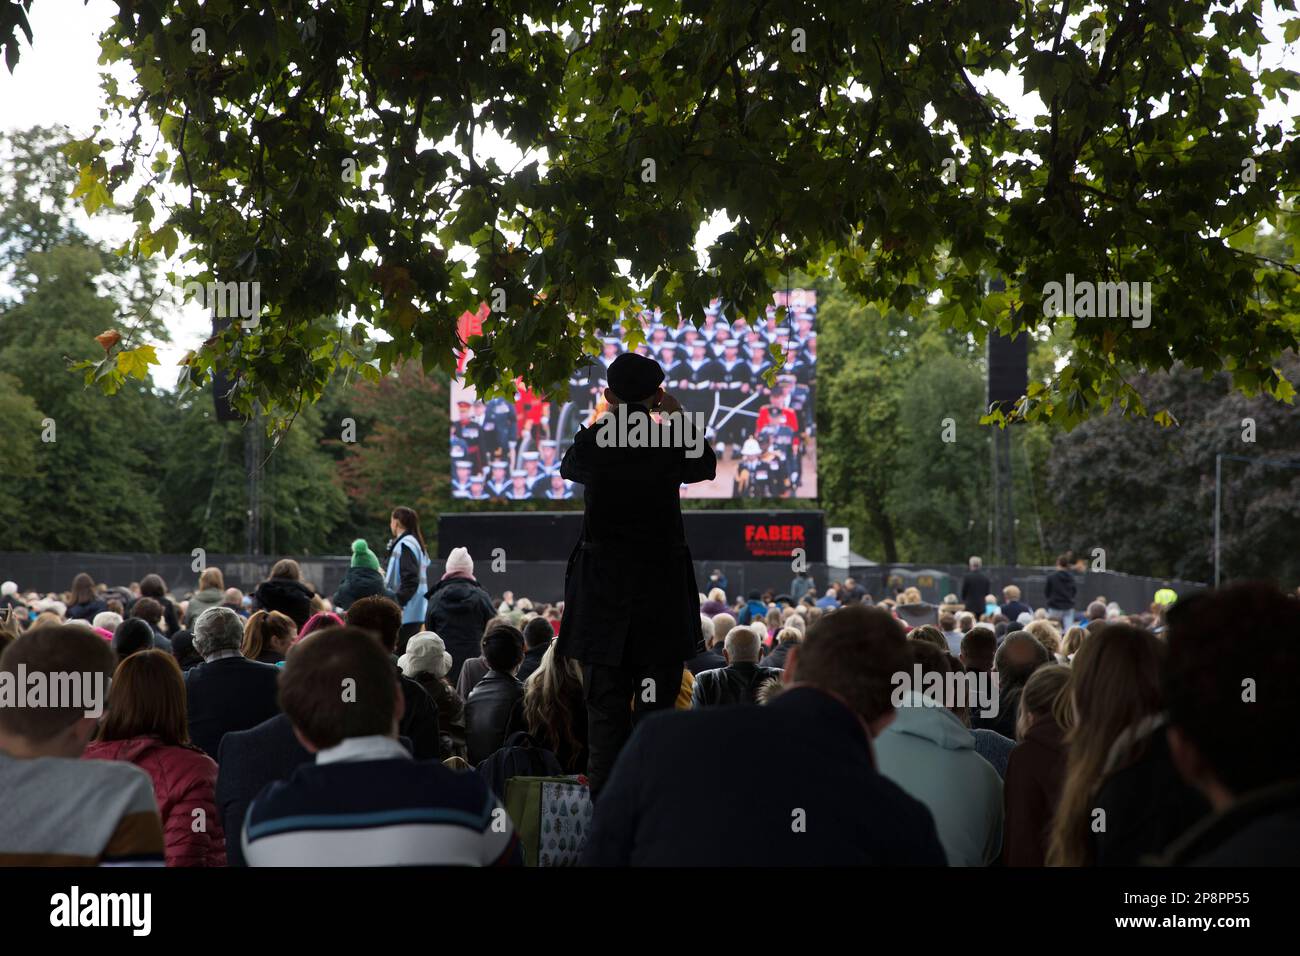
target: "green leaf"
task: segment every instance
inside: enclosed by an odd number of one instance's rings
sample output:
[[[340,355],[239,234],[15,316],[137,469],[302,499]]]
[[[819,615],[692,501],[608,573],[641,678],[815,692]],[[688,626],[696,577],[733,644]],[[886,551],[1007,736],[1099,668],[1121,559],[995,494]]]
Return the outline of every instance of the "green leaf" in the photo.
[[[132,350],[125,350],[118,353],[116,357],[116,368],[125,376],[132,376],[140,380],[146,380],[149,375],[149,366],[160,364],[155,349],[153,345],[144,345]]]

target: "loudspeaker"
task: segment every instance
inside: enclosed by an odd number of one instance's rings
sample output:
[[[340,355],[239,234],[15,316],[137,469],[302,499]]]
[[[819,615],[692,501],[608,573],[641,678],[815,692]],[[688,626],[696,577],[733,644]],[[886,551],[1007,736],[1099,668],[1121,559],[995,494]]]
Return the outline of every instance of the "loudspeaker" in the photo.
[[[988,369],[987,400],[990,408],[997,406],[1008,412],[1027,390],[1028,380],[1027,362],[1030,335],[1023,331],[1013,339],[991,332],[988,341],[987,361]]]

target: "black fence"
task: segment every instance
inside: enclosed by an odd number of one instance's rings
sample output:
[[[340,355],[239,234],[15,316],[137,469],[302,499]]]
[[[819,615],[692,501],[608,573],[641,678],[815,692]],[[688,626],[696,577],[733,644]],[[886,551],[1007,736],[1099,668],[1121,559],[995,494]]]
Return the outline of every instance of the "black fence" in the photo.
[[[197,586],[196,559],[190,555],[57,552],[53,553],[0,552],[0,580],[14,580],[22,591],[64,592],[76,574],[85,571],[97,582],[124,586],[150,573],[160,574],[173,595],[182,600]],[[567,555],[576,537],[567,526],[549,528],[550,534],[533,538],[544,543],[549,559],[520,559],[508,548],[494,559],[491,530],[480,529],[479,548],[471,547],[476,577],[495,599],[505,590],[543,602],[562,599]],[[830,567],[821,561],[808,560],[807,573],[821,593],[831,581],[853,576],[876,599],[892,595],[896,586],[917,586],[927,602],[938,603],[949,593],[959,593],[966,566],[903,564]],[[718,560],[705,557],[716,537],[691,538],[699,587],[707,592],[710,574],[716,569],[724,575],[729,598],[754,590],[787,593],[795,574],[788,559]],[[1146,610],[1157,590],[1167,586],[1182,596],[1207,586],[1201,582],[1153,578],[1110,571],[1075,574],[1078,590],[1077,609],[1082,610],[1098,595],[1117,602],[1125,611]],[[221,568],[227,585],[248,592],[265,579],[277,557],[208,553],[206,564]],[[1025,602],[1036,608],[1044,605],[1044,582],[1052,567],[984,567],[994,594],[1000,598],[1004,585],[1017,584]],[[304,579],[323,595],[332,595],[350,564],[348,556],[293,556],[301,564]],[[431,584],[442,572],[442,558],[434,558],[428,574]],[[755,522],[743,520],[747,512],[737,512],[742,518],[742,530]],[[444,537],[440,528],[439,543],[456,541],[455,537]],[[768,521],[767,528],[781,526],[779,521]],[[510,515],[511,520],[532,516]]]
[[[960,593],[962,578],[969,572],[966,565],[891,564],[866,566],[849,569],[830,568],[832,579],[842,580],[844,574],[852,574],[875,598],[892,597],[897,586],[917,586],[926,602],[939,603],[949,593]],[[1147,577],[1112,571],[1098,572],[1074,573],[1077,588],[1076,609],[1082,610],[1098,596],[1117,602],[1124,612],[1146,611],[1156,592],[1163,588],[1172,588],[1180,597],[1206,588],[1206,583],[1183,580]],[[981,570],[990,580],[991,592],[1002,602],[1002,587],[1014,584],[1021,589],[1021,600],[1035,608],[1045,606],[1045,580],[1055,567],[986,566]],[[824,580],[818,579],[816,583],[824,587]]]
[[[61,592],[68,590],[77,573],[86,572],[97,582],[112,586],[127,585],[152,572],[161,576],[172,594],[181,600],[197,587],[199,572],[195,568],[197,557],[187,554],[48,552],[43,553],[0,552],[0,579],[16,581],[22,591]],[[209,553],[203,556],[206,566],[221,568],[226,586],[249,592],[268,576],[271,567],[280,556],[263,556]],[[293,556],[301,566],[304,580],[325,596],[333,594],[349,566],[349,555],[337,556]]]

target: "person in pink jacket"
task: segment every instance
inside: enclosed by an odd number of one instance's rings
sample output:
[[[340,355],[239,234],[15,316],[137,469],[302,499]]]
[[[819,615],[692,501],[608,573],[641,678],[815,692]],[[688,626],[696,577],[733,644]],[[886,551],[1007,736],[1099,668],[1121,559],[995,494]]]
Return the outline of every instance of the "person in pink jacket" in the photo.
[[[108,708],[95,739],[84,752],[84,759],[128,761],[150,774],[163,825],[166,866],[226,866],[224,833],[214,797],[218,768],[216,762],[190,742],[187,724],[185,685],[180,668],[172,654],[156,649],[135,653],[120,663],[112,679]]]

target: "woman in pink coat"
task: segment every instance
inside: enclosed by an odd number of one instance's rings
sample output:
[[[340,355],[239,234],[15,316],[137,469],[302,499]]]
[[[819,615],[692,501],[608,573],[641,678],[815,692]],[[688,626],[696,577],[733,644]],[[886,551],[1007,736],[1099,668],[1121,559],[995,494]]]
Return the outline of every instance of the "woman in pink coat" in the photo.
[[[224,866],[226,862],[224,834],[215,801],[217,763],[190,742],[187,723],[185,686],[180,668],[171,653],[157,649],[134,653],[119,664],[112,681],[107,712],[95,739],[83,754],[86,759],[120,760],[135,764],[151,776],[163,826],[166,866]]]

